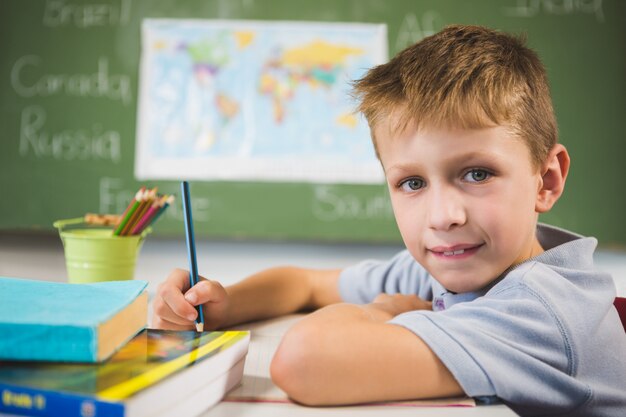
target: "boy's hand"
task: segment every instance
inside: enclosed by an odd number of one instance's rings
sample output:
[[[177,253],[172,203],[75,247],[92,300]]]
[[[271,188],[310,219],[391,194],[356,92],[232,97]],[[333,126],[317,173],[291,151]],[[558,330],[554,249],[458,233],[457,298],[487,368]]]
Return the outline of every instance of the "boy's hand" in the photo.
[[[222,326],[227,319],[230,302],[228,295],[220,283],[201,277],[199,282],[193,288],[189,290],[189,271],[175,268],[168,277],[159,287],[153,306],[154,311],[152,325],[156,328],[178,330],[193,330],[197,313],[195,306],[202,305],[206,330],[213,330]]]
[[[432,310],[432,302],[426,301],[415,295],[392,294],[392,295],[384,293],[377,296],[372,303],[367,306],[369,308],[382,311],[393,317],[405,312],[417,310]]]

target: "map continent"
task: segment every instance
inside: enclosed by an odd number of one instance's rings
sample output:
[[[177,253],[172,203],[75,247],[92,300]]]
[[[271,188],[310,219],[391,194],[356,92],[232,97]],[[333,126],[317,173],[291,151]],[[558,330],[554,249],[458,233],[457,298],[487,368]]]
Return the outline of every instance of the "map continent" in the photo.
[[[386,60],[386,29],[383,25],[345,24],[148,19],[143,23],[137,158],[136,172],[143,178],[187,177],[200,179],[269,180],[336,182],[378,182],[381,176],[377,168],[372,175],[366,172],[377,163],[366,122],[355,111],[356,104],[350,96],[351,82],[362,77],[368,69]],[[177,170],[164,168],[174,163]]]

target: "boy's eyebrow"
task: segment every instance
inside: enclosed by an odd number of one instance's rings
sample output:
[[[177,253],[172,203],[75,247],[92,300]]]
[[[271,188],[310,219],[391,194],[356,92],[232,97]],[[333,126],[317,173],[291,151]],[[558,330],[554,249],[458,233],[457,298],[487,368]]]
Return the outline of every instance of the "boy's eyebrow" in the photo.
[[[466,164],[476,160],[489,160],[495,162],[505,161],[506,155],[495,152],[472,151],[470,152],[456,155],[449,157],[443,159],[443,163],[447,165]],[[388,167],[387,171],[411,171],[421,167],[422,164],[414,161],[402,161],[398,163],[392,164]]]
[[[443,160],[447,163],[464,162],[479,159],[498,160],[507,158],[505,157],[507,156],[499,152],[491,151],[493,152],[475,151],[457,155],[453,157],[445,159]]]

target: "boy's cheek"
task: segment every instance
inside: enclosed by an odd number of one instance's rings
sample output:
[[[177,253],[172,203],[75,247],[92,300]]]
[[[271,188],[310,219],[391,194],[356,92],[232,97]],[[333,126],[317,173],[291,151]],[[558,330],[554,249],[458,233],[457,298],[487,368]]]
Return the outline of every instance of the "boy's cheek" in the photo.
[[[419,225],[415,222],[410,221],[405,219],[397,219],[398,226],[401,236],[406,247],[413,256],[419,261],[417,258],[422,251],[421,249],[422,243],[421,237],[424,237],[424,232]]]

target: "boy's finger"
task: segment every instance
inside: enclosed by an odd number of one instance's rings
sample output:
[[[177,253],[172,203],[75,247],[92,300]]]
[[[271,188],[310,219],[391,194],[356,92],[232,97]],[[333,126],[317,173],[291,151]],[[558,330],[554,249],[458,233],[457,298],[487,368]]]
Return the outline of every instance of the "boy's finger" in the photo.
[[[166,284],[160,287],[157,294],[160,300],[155,300],[155,313],[172,321],[183,324],[180,319],[187,320],[195,320],[196,314],[197,314],[195,308],[185,298],[179,288]],[[169,311],[173,312],[170,316]]]
[[[191,330],[195,329],[194,325],[190,324],[182,325],[177,323],[171,322],[160,317],[155,317],[153,321],[152,326],[154,328],[169,330]]]
[[[183,293],[189,289],[190,285],[189,276],[189,271],[187,270],[177,268],[177,269],[172,270],[165,282],[170,285],[172,285],[179,289]]]
[[[154,310],[153,315],[154,320],[159,319],[163,320],[179,325],[188,325],[192,324],[194,320],[186,317],[181,316],[173,312],[172,310],[163,299],[155,299],[153,310]]]
[[[209,302],[219,302],[225,299],[226,293],[222,285],[215,281],[203,280],[199,282],[185,293],[184,297],[186,301],[193,305],[203,304]]]

